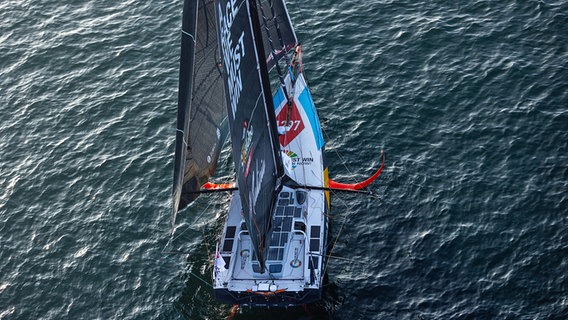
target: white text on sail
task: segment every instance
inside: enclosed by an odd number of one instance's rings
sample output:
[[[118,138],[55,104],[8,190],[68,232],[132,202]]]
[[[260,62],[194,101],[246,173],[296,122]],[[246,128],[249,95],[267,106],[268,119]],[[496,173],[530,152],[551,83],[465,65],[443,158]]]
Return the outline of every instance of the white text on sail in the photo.
[[[226,6],[225,14],[224,15],[220,4],[219,7],[219,23],[221,35],[221,49],[223,53],[225,68],[227,72],[229,92],[231,102],[232,116],[234,120],[237,105],[242,91],[242,84],[240,66],[241,58],[245,56],[244,45],[243,41],[244,37],[244,30],[241,34],[237,43],[233,47],[233,43],[230,30],[237,12],[236,0],[230,0]]]

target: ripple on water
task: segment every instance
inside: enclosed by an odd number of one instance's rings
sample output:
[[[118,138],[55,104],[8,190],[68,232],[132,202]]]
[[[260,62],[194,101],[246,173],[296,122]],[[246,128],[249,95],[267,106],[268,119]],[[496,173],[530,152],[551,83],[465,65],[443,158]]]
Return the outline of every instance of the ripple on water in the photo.
[[[561,318],[568,310],[565,296],[567,259],[566,234],[568,127],[567,97],[566,1],[436,3],[408,1],[288,1],[289,12],[304,48],[305,71],[322,121],[331,176],[337,180],[361,180],[380,164],[379,148],[388,151],[385,170],[373,189],[378,198],[335,195],[332,234],[342,231],[332,253],[337,256],[328,267],[329,281],[324,302],[304,310],[246,312],[236,318],[256,317],[287,318],[442,318]],[[64,318],[226,318],[230,308],[215,303],[208,286],[199,279],[209,279],[210,258],[228,203],[227,195],[201,200],[179,215],[177,244],[189,255],[180,256],[181,267],[161,254],[170,234],[170,195],[176,108],[181,2],[37,2],[3,1],[0,5],[0,84],[3,93],[0,97],[0,224],[0,319]],[[226,147],[219,169],[221,182],[232,178],[230,152]]]

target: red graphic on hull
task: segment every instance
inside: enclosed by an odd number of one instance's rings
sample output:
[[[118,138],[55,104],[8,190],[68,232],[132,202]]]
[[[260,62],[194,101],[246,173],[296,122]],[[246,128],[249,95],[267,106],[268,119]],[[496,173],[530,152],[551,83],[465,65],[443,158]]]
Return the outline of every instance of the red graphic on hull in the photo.
[[[305,127],[303,123],[302,118],[296,105],[292,100],[291,105],[285,105],[276,118],[279,129],[284,128],[286,133],[280,135],[279,138],[281,146],[285,147],[299,135]]]

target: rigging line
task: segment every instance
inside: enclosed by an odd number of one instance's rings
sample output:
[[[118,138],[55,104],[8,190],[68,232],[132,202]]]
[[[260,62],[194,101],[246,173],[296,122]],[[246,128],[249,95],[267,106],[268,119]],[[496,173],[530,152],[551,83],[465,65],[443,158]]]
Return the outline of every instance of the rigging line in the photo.
[[[182,29],[183,30],[181,30],[183,34],[187,35],[192,38],[192,39],[195,44],[196,40],[195,38],[194,35],[191,34]]]
[[[171,245],[172,239],[174,237],[170,236],[166,244],[162,249],[161,253],[164,254],[167,252],[165,251],[167,247],[168,248]]]
[[[203,282],[205,284],[211,288],[213,288],[213,285],[199,276],[194,273],[190,271],[186,271],[191,275],[192,275]]]
[[[209,243],[210,242],[206,241],[205,228],[207,224],[204,224],[201,229],[202,233],[202,237],[204,241],[203,241],[205,245],[206,254],[209,255],[210,251],[211,252],[209,248]],[[203,211],[200,217],[198,217],[198,219],[202,216],[204,212]],[[214,263],[215,262],[211,263],[214,264]]]
[[[198,223],[197,222],[211,206],[211,202],[208,205],[196,219],[193,223],[186,228],[182,233],[175,237],[170,237],[166,245],[162,250],[162,254],[179,266],[181,270],[185,270],[185,266],[170,257],[171,254],[176,253],[183,253],[181,252],[175,252],[171,251],[167,252],[165,250],[168,246],[168,245],[172,244],[174,240],[180,237],[195,224]],[[205,284],[213,288],[213,285],[196,274],[187,269],[187,272],[203,282]],[[202,234],[202,238],[205,240],[206,237],[205,232],[205,225],[201,228]],[[209,254],[208,242],[204,241],[205,245],[206,254]],[[188,255],[191,253],[184,253]]]
[[[203,225],[202,229],[201,227],[203,243],[205,244],[206,255],[209,256],[210,251],[209,250],[209,246],[208,241],[206,241],[205,229],[205,225]],[[207,262],[211,263],[210,261]]]
[[[355,175],[346,164],[347,163],[344,158],[339,152],[337,148],[335,148],[333,152],[337,155],[341,163],[349,173],[351,177],[350,179],[355,182],[356,182]],[[326,130],[322,127],[322,132],[325,134],[328,141],[330,136],[328,135]]]
[[[179,267],[180,269],[185,271],[196,278],[201,281],[208,286],[212,288],[213,288],[213,285],[198,275],[194,273],[190,270],[186,270],[186,268],[180,262],[175,260],[168,255],[165,255],[165,257],[171,261]]]
[[[347,167],[346,162],[343,157],[339,152],[337,148],[336,149],[335,147],[333,152],[337,155],[340,160],[341,163],[346,169],[349,173],[353,180],[354,181],[355,181],[354,177],[354,173]],[[326,137],[328,141],[330,140],[330,136],[328,135],[326,130],[322,128],[322,130],[326,136]]]
[[[176,129],[176,131],[182,133],[183,135],[182,142],[183,140],[184,145],[188,146],[188,143],[185,138],[185,133],[184,131],[180,129]]]
[[[343,223],[341,225],[337,235],[329,251],[329,254],[327,254],[327,259],[323,274],[325,275],[325,271],[326,272],[329,265],[329,258],[332,256],[333,250],[338,240],[347,221],[347,218],[352,214],[353,210],[350,210],[344,217]],[[343,199],[339,198],[340,200],[347,209],[347,205]]]
[[[209,202],[206,208],[204,208],[199,216],[195,219],[193,223],[188,225],[188,227],[181,232],[181,233],[174,237],[173,238],[173,233],[170,241],[173,243],[173,241],[177,240],[179,238],[186,232],[196,224],[197,224],[197,222],[211,206],[212,205],[211,203],[213,202]]]
[[[206,240],[205,229],[206,224],[204,224],[201,229],[202,233],[202,237],[205,247],[207,257],[210,253],[211,252],[209,246],[209,242]],[[209,265],[213,264],[214,265],[216,263],[209,261],[208,260]],[[209,286],[213,287],[212,285]]]
[[[311,253],[311,255],[318,256],[326,256],[327,258],[331,258],[341,260],[357,263],[364,264],[368,264],[368,262],[364,261],[360,261],[343,257],[331,255],[327,255],[316,253]]]
[[[176,265],[182,270],[186,271],[191,275],[200,280],[205,284],[212,288],[213,288],[212,284],[205,280],[203,278],[189,270],[186,270],[185,265],[176,260],[170,256],[174,253],[178,254],[175,252],[170,251],[168,252],[164,251],[168,245],[169,244],[170,244],[171,239],[170,239],[162,251],[162,258],[166,258],[172,262]],[[189,256],[189,253],[185,253],[188,254]]]

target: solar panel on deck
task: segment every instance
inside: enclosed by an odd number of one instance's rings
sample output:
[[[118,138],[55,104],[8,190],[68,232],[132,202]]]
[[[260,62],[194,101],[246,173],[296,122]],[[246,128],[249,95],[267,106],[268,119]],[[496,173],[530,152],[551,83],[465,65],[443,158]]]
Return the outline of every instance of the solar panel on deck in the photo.
[[[285,213],[283,214],[287,217],[292,217],[294,213],[294,207],[293,207],[290,206],[285,208]]]
[[[278,256],[278,248],[271,248],[269,249],[268,260],[277,260]]]
[[[272,235],[270,242],[270,247],[278,246],[280,243],[280,236],[279,238],[280,233],[276,232],[275,231]]]
[[[310,239],[310,251],[319,251],[319,242],[320,244],[319,238],[315,238],[317,239]]]
[[[228,228],[227,226],[226,238],[233,238],[235,237],[236,227],[237,226],[229,226]]]
[[[228,240],[225,240],[223,246],[222,251],[231,251],[233,246],[234,240],[230,239],[226,239]]]
[[[292,230],[292,226],[293,218],[291,217],[285,217],[283,222],[282,225],[282,231],[290,231]]]
[[[299,218],[301,217],[302,209],[301,207],[296,207],[294,211],[294,216],[295,218]]]
[[[285,246],[286,243],[288,239],[288,233],[282,233],[280,237],[280,241],[279,244],[281,246]]]
[[[283,218],[277,218],[277,220],[275,220],[274,229],[274,231],[280,232],[286,230],[283,230]]]
[[[269,267],[269,272],[272,273],[278,273],[282,272],[283,266],[282,264],[271,264]]]
[[[287,198],[289,197],[289,193],[287,192],[281,192],[280,194],[280,198]]]
[[[287,199],[279,199],[278,202],[278,206],[287,206],[289,203],[289,199],[285,198]]]
[[[319,237],[320,235],[320,226],[311,226],[310,233],[310,237],[314,238],[315,237]]]
[[[279,205],[276,209],[275,217],[276,216],[283,216],[284,212],[284,207],[280,206]]]

